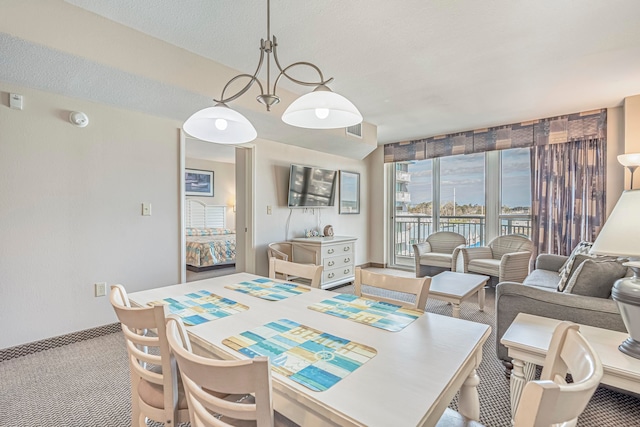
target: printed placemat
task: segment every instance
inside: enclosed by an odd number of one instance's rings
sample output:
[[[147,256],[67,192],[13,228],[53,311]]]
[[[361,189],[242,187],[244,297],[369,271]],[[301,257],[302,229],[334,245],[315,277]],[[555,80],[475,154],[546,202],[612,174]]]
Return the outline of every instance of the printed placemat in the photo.
[[[353,321],[393,332],[400,331],[423,314],[422,310],[404,308],[400,305],[364,298],[349,294],[340,294],[331,298],[314,304],[308,307],[310,309]]]
[[[325,391],[375,356],[377,352],[374,348],[329,334],[309,327],[287,319],[281,319],[223,340],[223,344],[251,358],[258,356],[269,356],[273,370],[314,391]]]
[[[175,314],[182,318],[185,325],[192,326],[232,315],[249,309],[249,307],[228,298],[225,298],[204,290],[190,293],[183,296],[171,298],[166,298],[160,301],[151,302],[147,305],[161,304],[165,304],[169,306],[169,310],[171,314]]]
[[[292,296],[298,295],[305,292],[309,292],[310,288],[292,283],[280,283],[267,278],[261,278],[249,281],[245,281],[237,284],[224,286],[227,288],[269,301],[276,301],[283,300]]]

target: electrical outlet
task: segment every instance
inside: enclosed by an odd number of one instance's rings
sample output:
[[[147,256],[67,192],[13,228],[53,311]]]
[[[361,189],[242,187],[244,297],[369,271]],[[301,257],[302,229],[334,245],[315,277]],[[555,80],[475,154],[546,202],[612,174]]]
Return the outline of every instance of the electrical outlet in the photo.
[[[151,203],[143,203],[142,206],[142,215],[145,216],[151,216],[151,211],[152,213],[151,207]]]
[[[105,282],[99,282],[94,284],[95,296],[96,297],[101,297],[106,295],[106,289],[107,283]]]

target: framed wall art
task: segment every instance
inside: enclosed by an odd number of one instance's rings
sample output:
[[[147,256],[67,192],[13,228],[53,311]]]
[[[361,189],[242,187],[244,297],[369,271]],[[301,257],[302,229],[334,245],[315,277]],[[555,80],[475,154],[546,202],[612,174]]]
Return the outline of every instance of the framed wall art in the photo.
[[[185,169],[185,195],[190,196],[214,196],[214,172],[210,171],[190,169]]]
[[[339,214],[360,214],[360,174],[356,172],[350,172],[341,170],[339,174],[339,187],[340,191],[339,198],[340,201],[339,206]]]

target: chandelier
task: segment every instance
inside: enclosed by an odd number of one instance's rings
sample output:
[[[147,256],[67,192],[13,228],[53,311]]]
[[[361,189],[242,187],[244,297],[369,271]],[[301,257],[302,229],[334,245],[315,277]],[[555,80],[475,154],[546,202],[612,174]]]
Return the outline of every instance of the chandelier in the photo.
[[[244,95],[254,84],[258,85],[260,92],[256,99],[266,106],[267,111],[280,102],[280,98],[276,93],[277,86],[282,77],[302,86],[316,87],[313,91],[301,96],[289,105],[282,116],[283,122],[293,126],[312,129],[329,129],[349,127],[362,122],[362,116],[354,104],[344,97],[334,92],[327,86],[334,78],[325,79],[319,67],[309,62],[296,62],[283,68],[278,60],[276,36],[271,37],[270,26],[270,0],[267,0],[267,39],[261,39],[259,61],[254,74],[239,74],[227,82],[222,91],[220,99],[214,99],[215,106],[202,109],[188,118],[183,125],[184,131],[191,136],[206,141],[224,144],[238,144],[251,141],[257,137],[257,132],[248,119],[238,112],[226,105]],[[318,73],[318,81],[312,82],[296,79],[289,74],[289,70],[299,66],[309,67]],[[226,90],[234,82],[242,79],[250,80],[238,92],[225,97]],[[271,56],[279,72],[271,87]],[[266,61],[266,85],[261,84],[258,75]]]

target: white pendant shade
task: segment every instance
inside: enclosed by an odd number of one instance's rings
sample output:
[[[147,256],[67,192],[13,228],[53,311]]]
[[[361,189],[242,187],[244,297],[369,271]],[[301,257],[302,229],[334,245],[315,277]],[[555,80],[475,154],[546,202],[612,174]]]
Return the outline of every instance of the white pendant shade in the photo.
[[[344,97],[333,92],[325,86],[319,86],[313,92],[303,95],[290,104],[282,116],[282,120],[286,123],[290,125],[303,128],[320,129],[325,129],[344,128],[355,125],[362,122],[363,117],[353,103]]]
[[[205,141],[222,144],[239,144],[249,142],[253,140],[257,137],[257,132],[248,119],[238,112],[219,102],[216,106],[206,108],[198,111],[188,118],[183,125],[183,130],[192,137]]]

